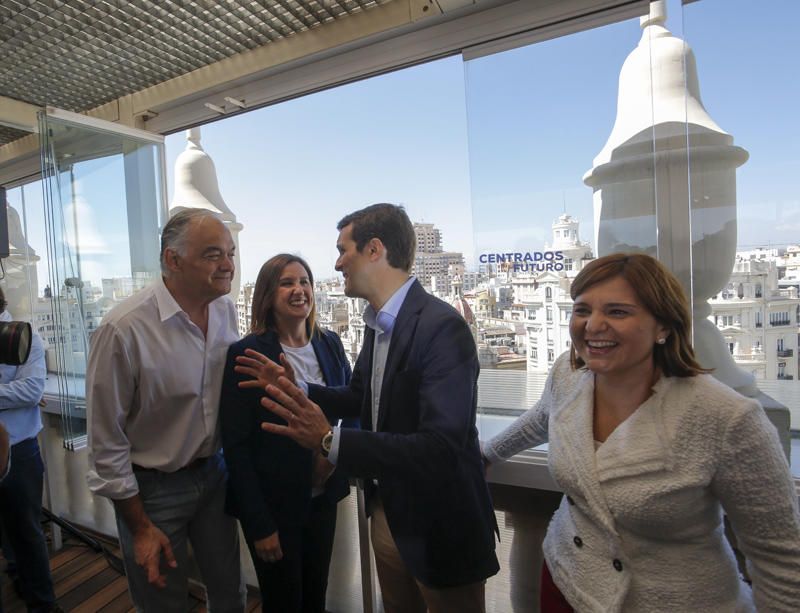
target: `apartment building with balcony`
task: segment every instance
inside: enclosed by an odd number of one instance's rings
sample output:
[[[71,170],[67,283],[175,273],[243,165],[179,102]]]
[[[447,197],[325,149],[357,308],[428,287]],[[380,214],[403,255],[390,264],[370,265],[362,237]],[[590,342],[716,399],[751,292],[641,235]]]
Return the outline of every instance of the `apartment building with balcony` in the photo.
[[[709,318],[719,329],[735,362],[752,373],[758,379],[771,379],[790,380],[798,377],[798,361],[797,357],[800,302],[796,286],[782,286],[779,277],[783,256],[777,249],[739,252],[728,284],[721,292],[710,300],[711,312]]]

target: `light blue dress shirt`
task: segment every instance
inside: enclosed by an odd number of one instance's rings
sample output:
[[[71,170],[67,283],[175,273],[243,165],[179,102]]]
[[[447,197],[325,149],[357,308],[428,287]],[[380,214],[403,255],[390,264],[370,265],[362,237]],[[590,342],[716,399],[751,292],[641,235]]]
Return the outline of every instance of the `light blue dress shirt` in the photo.
[[[14,445],[20,442],[37,436],[42,427],[41,415],[38,404],[42,397],[44,391],[46,372],[44,348],[43,343],[38,334],[33,332],[29,357],[25,364],[18,366],[0,364],[0,420],[9,432],[10,444]],[[0,321],[11,321],[11,316],[5,310],[0,316]]]
[[[393,330],[397,317],[415,277],[410,276],[408,280],[390,297],[377,314],[371,305],[366,306],[363,317],[365,324],[374,330],[372,369],[371,376],[371,389],[372,429],[376,430],[382,384]],[[340,438],[340,427],[333,427],[334,434],[328,460],[332,464],[337,464]]]

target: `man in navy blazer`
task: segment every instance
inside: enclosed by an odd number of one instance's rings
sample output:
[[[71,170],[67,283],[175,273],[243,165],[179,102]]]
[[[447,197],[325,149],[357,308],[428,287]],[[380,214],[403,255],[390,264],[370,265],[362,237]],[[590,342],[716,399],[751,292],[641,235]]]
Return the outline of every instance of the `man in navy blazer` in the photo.
[[[261,403],[288,422],[286,426],[264,422],[263,429],[288,436],[307,448],[319,448],[329,460],[349,474],[366,479],[368,506],[372,514],[371,535],[386,613],[485,612],[485,579],[500,570],[495,553],[496,522],[482,466],[476,424],[477,379],[479,370],[475,342],[465,321],[452,307],[427,293],[410,273],[416,244],[413,226],[402,207],[378,203],[344,217],[339,223],[337,270],[344,275],[346,296],[365,298],[369,304],[365,311],[366,333],[350,386],[334,388],[290,382],[294,374],[252,354],[239,359],[241,371],[256,376],[259,384],[267,384],[268,395]],[[360,416],[362,430],[332,428],[319,406],[330,416]]]

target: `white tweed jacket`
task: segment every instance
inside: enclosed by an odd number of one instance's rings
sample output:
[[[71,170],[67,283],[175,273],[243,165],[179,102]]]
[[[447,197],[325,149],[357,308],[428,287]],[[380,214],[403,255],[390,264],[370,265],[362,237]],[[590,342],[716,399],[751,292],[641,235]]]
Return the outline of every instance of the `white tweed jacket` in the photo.
[[[773,427],[757,402],[743,397],[708,375],[686,378],[662,377],[653,388],[654,394],[595,451],[592,422],[594,377],[590,371],[572,371],[567,353],[556,361],[539,402],[502,433],[484,445],[484,453],[491,462],[499,462],[531,446],[549,441],[549,469],[565,495],[551,522],[544,543],[545,559],[557,586],[577,611],[661,611],[668,612],[800,611],[800,516],[790,471]],[[723,509],[731,521],[741,548],[747,557],[753,590],[740,579],[733,551],[724,536]]]

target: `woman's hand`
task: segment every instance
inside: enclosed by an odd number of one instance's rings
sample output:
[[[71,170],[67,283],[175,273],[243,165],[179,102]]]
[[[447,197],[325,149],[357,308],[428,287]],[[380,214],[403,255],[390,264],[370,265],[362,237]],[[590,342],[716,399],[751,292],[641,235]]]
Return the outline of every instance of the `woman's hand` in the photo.
[[[259,558],[268,563],[273,563],[282,559],[283,555],[280,544],[278,530],[271,535],[262,539],[260,539],[254,542],[254,548]]]
[[[249,388],[258,387],[264,389],[268,384],[276,385],[279,377],[283,376],[296,384],[294,371],[282,352],[280,356],[280,366],[262,354],[252,349],[247,348],[244,355],[237,356],[234,371],[240,374],[249,375],[253,379],[246,381],[242,381],[237,384],[241,388]]]

